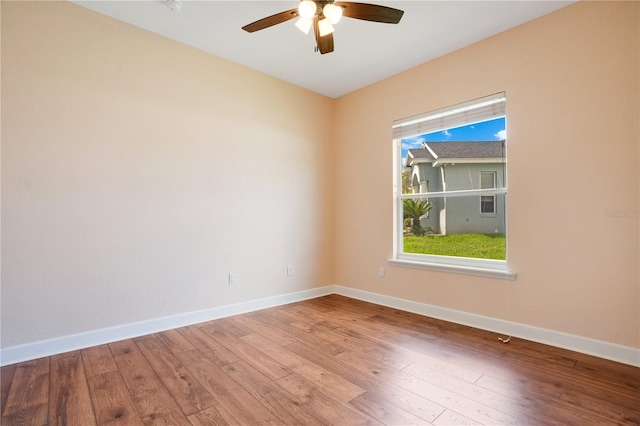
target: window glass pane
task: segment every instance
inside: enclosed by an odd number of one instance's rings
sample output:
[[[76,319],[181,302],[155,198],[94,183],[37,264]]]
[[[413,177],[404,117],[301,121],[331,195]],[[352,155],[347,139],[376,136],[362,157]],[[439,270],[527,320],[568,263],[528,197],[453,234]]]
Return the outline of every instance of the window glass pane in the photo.
[[[483,189],[488,189],[495,188],[496,178],[496,172],[481,172],[480,181],[480,188]]]
[[[481,196],[481,208],[480,212],[486,214],[494,214],[495,212],[495,196]]]
[[[494,196],[481,196],[483,212],[478,209],[478,195],[454,197],[434,197],[418,199],[406,199],[402,201],[403,225],[403,252],[408,253],[504,260],[506,259],[506,239],[505,194],[498,194]],[[482,213],[492,213],[488,216]]]
[[[505,119],[501,118],[487,123],[482,123],[406,139],[402,139],[403,194],[467,190],[485,188],[506,188],[506,140],[496,138],[505,137],[504,130],[495,130],[505,127]],[[463,138],[472,139],[475,133],[475,138],[493,136],[494,140],[459,140]],[[403,185],[406,179],[407,185]]]

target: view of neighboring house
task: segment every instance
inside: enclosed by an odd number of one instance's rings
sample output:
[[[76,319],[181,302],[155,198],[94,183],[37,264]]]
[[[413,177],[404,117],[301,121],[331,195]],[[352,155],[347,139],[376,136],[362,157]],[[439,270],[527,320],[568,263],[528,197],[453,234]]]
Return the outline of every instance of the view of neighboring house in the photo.
[[[423,142],[421,148],[407,150],[406,163],[405,173],[410,177],[410,188],[413,193],[429,193],[478,189],[505,188],[506,165],[505,140],[480,142]],[[425,197],[434,206],[421,220],[421,225],[426,228],[431,227],[436,234],[481,233],[505,233],[505,194],[492,195],[453,197]]]

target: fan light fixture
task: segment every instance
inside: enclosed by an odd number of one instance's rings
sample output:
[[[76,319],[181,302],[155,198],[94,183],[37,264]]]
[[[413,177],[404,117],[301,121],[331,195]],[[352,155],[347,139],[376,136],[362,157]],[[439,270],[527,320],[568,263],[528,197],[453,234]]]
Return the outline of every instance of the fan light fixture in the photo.
[[[315,51],[323,55],[334,51],[333,26],[340,21],[343,15],[349,18],[373,22],[391,24],[398,24],[404,14],[402,10],[380,5],[340,0],[301,0],[297,8],[283,11],[263,18],[242,27],[244,31],[251,33],[288,21],[295,18],[299,18],[295,24],[302,32],[308,34],[313,26],[316,43]],[[161,0],[165,1],[181,1],[179,0]]]

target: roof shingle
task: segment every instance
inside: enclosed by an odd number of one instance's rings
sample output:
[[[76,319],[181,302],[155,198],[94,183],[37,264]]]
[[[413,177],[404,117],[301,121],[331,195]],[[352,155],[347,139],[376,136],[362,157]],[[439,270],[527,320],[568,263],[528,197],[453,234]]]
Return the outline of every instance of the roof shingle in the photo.
[[[436,155],[438,159],[451,158],[499,158],[504,156],[505,146],[505,140],[499,141],[481,141],[467,142],[463,141],[441,142],[424,142]],[[411,149],[408,151],[414,158],[419,159],[435,160],[429,149],[423,148],[418,149]]]

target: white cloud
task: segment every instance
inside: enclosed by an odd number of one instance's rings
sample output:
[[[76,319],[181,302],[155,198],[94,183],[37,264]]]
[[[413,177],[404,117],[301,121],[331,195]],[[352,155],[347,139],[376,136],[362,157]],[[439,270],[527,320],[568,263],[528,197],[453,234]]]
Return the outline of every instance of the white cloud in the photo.
[[[507,138],[506,130],[499,130],[494,136],[501,140],[503,140]]]
[[[402,148],[405,149],[413,149],[420,148],[422,143],[426,140],[425,139],[421,137],[416,137],[418,138],[411,138],[403,139],[402,142]]]

